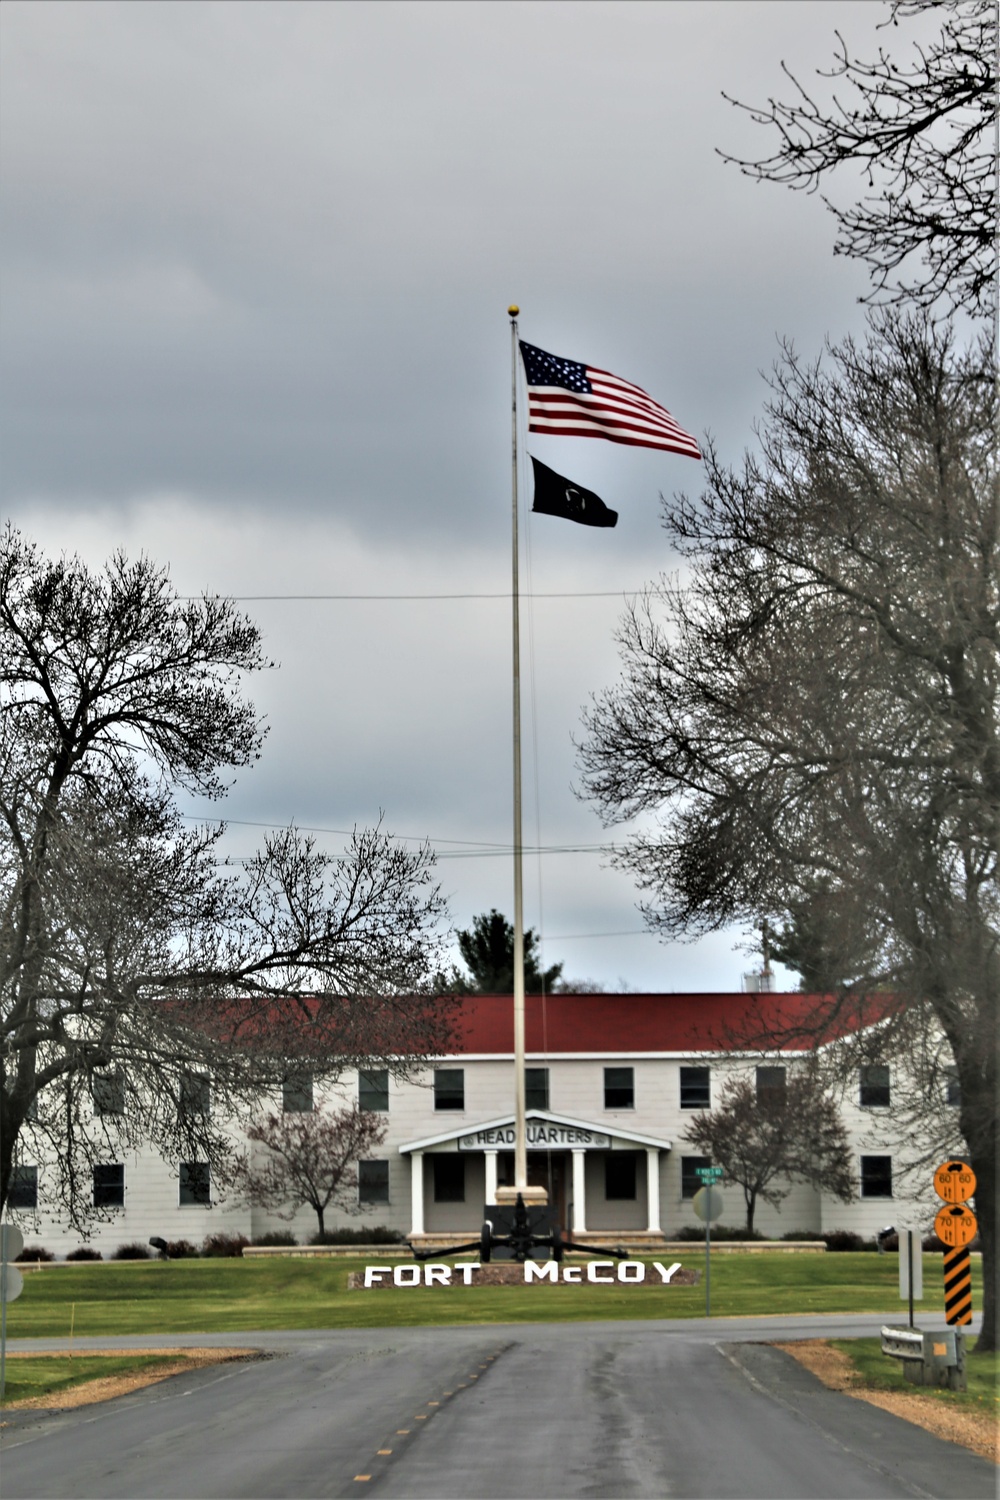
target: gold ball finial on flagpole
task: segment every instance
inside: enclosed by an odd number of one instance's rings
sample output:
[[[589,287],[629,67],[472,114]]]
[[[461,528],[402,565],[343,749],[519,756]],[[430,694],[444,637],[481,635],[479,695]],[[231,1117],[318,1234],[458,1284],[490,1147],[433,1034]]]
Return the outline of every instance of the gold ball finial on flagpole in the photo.
[[[508,314],[512,317],[516,317],[519,313],[519,306],[516,304],[511,304],[508,308]]]

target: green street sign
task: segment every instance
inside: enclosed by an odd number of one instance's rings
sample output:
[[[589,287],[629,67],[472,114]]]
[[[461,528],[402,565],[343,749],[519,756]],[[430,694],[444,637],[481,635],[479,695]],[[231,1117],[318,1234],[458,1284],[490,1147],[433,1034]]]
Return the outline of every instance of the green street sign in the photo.
[[[694,1175],[698,1177],[703,1183],[714,1183],[722,1180],[724,1173],[722,1168],[717,1166],[711,1166],[709,1167],[702,1167],[694,1169]]]

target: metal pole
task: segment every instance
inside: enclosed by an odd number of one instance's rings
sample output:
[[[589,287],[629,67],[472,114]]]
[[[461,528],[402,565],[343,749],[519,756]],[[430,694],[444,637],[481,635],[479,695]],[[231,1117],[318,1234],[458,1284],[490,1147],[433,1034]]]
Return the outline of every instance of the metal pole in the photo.
[[[908,1281],[909,1305],[909,1328],[914,1328],[914,1322],[913,1245],[913,1230],[906,1230],[907,1246]]]
[[[513,673],[513,821],[514,909],[514,975],[515,1141],[515,1188],[519,1190],[527,1187],[525,1068],[525,1017],[522,852],[521,722],[520,703],[518,480],[517,411],[518,305],[511,305],[508,310],[511,324],[512,458],[512,651]]]
[[[712,1184],[706,1185],[707,1211],[705,1225],[705,1276],[706,1298],[706,1317],[710,1317],[710,1221]]]
[[[6,1253],[4,1253],[0,1268],[0,1324],[0,1401],[2,1401],[5,1389],[6,1324],[7,1288],[8,1278]]]

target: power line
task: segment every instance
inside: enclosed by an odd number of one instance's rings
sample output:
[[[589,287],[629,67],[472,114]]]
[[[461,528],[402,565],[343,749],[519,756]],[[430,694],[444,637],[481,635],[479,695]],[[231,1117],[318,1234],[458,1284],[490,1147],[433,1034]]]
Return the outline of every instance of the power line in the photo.
[[[511,600],[510,590],[502,592],[435,593],[413,594],[339,594],[225,595],[231,602],[303,602],[420,601]],[[554,599],[620,598],[642,593],[642,589],[620,590],[579,592],[581,591],[522,593],[521,598]],[[176,596],[184,602],[198,602],[203,596]]]
[[[511,843],[496,843],[484,840],[468,840],[392,834],[394,839],[432,845],[439,860],[486,857],[509,857],[514,850]],[[281,824],[217,817],[204,817],[193,814],[182,814],[183,820],[201,823],[212,823],[266,829],[294,827],[297,831],[351,837],[356,830],[305,825],[297,823]],[[548,845],[537,847],[524,846],[524,854],[591,853],[614,853],[617,845],[601,844]],[[438,851],[438,844],[460,845],[461,849]]]

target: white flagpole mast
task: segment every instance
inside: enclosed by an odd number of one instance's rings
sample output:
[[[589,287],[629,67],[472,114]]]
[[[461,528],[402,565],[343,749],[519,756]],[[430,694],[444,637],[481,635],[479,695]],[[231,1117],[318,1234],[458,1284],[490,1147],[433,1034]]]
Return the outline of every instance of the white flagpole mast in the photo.
[[[512,424],[512,645],[513,667],[513,863],[514,885],[514,975],[515,1145],[515,1190],[523,1193],[527,1186],[525,1051],[524,935],[523,922],[521,739],[520,704],[519,585],[517,382],[518,336],[518,305],[511,305],[508,310],[511,322]]]

